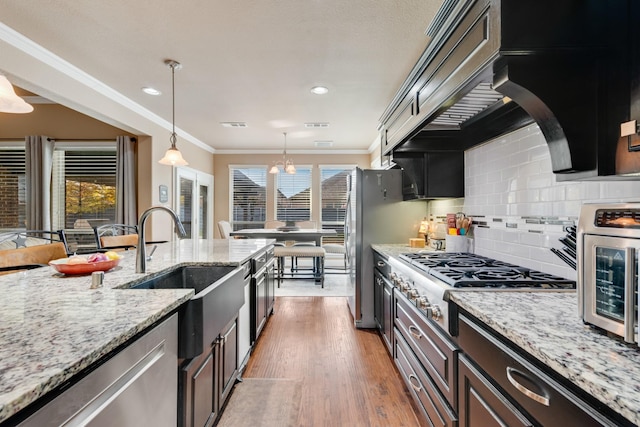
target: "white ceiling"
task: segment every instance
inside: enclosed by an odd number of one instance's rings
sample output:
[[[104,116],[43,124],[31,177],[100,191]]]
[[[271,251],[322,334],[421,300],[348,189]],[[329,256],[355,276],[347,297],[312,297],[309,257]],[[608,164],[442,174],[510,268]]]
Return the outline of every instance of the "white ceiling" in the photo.
[[[182,1],[137,0],[2,0],[1,22],[34,42],[37,49],[30,49],[41,55],[52,54],[68,62],[130,100],[136,106],[171,122],[171,71],[163,62],[170,58],[182,63],[183,69],[176,72],[176,126],[218,152],[281,148],[286,131],[288,149],[304,151],[368,150],[376,137],[378,120],[426,46],[428,40],[424,32],[443,0],[199,0]],[[27,88],[65,103],[64,87]],[[328,86],[330,93],[322,96],[310,94],[310,88],[316,85]],[[149,85],[164,92],[160,97],[147,96],[140,89]],[[329,122],[329,128],[308,130],[303,124],[309,122]],[[219,122],[247,122],[248,128],[223,128]],[[109,116],[109,112],[82,111],[82,105],[67,105],[96,117]],[[315,149],[315,140],[334,141],[330,149]],[[0,53],[0,72],[5,67]]]

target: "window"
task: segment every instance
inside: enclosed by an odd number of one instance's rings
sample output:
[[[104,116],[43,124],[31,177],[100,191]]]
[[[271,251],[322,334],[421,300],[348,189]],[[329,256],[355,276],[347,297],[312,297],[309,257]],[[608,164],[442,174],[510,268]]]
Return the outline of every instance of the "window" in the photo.
[[[51,191],[52,211],[52,230],[65,229],[70,247],[74,251],[78,244],[95,247],[92,226],[115,221],[116,161],[116,147],[115,142],[79,142],[56,144],[53,158]],[[24,142],[17,141],[12,143],[4,143],[0,149],[0,203],[2,207],[0,215],[0,229],[26,229],[27,200],[26,195],[26,160]]]
[[[66,145],[56,146],[53,157],[52,176],[52,229],[65,229],[67,235],[70,248],[95,247],[92,227],[115,222],[116,196],[116,150],[115,142],[103,145],[93,146]]]
[[[312,181],[311,176],[312,168],[309,166],[296,166],[296,174],[280,173],[276,175],[276,219],[282,221],[306,221],[311,219],[311,189]]]
[[[267,170],[266,166],[246,166],[238,167],[230,166],[230,181],[231,191],[230,216],[233,229],[237,230],[249,228],[262,228],[266,219],[266,190]]]
[[[335,237],[323,238],[323,243],[344,243],[344,225],[345,219],[348,188],[348,177],[354,167],[342,166],[320,166],[321,190],[321,224],[322,228],[335,229],[337,233]]]
[[[26,221],[26,175],[24,143],[15,142],[22,147],[7,147],[0,148],[0,207],[0,229],[24,229]]]

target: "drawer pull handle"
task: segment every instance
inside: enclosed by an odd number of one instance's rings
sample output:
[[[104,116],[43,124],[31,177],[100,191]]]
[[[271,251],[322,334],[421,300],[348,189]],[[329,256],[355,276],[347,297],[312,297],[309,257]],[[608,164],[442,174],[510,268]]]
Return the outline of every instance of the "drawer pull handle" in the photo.
[[[378,261],[377,264],[378,267],[383,267],[387,264],[386,263],[382,261]]]
[[[421,339],[422,335],[419,330],[418,328],[413,325],[410,325],[409,327],[409,331],[412,336],[416,339]]]
[[[519,391],[526,396],[535,401],[545,406],[549,406],[550,402],[548,397],[538,394],[530,390],[521,384],[514,378],[512,374],[514,373],[523,377],[532,382],[534,382],[523,373],[517,370],[510,367],[506,368],[507,377],[510,383]]]
[[[423,391],[422,390],[421,384],[418,378],[413,374],[409,374],[409,382],[412,388],[417,392]]]

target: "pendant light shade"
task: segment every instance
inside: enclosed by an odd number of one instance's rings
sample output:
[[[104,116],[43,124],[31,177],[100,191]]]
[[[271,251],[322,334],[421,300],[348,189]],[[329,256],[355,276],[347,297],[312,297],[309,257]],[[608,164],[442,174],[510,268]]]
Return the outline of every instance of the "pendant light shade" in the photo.
[[[182,65],[178,62],[173,60],[166,60],[165,64],[172,69],[172,133],[170,137],[171,147],[166,152],[163,158],[159,160],[160,164],[176,166],[185,166],[189,164],[182,156],[181,152],[176,148],[177,136],[175,130],[175,78],[174,80],[175,71],[181,69]]]
[[[26,102],[16,94],[12,85],[5,76],[0,74],[0,112],[7,113],[29,113],[34,110],[33,106]]]
[[[287,133],[284,131],[284,143],[283,160],[277,162],[273,165],[269,171],[269,173],[274,174],[278,174],[280,171],[281,166],[285,172],[289,174],[296,174],[296,169],[291,159],[286,159],[286,137]]]

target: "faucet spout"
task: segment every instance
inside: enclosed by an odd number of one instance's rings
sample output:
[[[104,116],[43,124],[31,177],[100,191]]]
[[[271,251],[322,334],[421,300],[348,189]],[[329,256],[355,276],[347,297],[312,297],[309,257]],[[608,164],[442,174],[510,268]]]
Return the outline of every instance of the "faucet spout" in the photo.
[[[164,206],[152,206],[143,212],[140,217],[138,225],[138,240],[136,258],[136,273],[146,273],[146,268],[145,225],[147,219],[154,210],[162,210],[170,214],[176,226],[178,236],[181,238],[188,236],[183,225],[178,216],[174,211]]]

